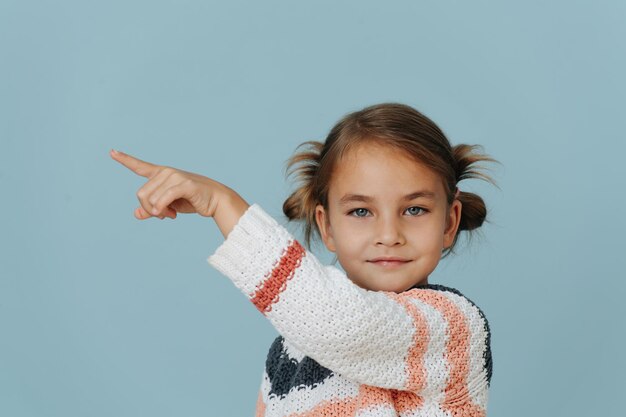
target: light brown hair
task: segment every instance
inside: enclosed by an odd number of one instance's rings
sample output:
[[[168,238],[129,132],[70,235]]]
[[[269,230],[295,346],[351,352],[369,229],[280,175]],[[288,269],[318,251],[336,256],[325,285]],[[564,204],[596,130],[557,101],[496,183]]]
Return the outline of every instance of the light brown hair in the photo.
[[[442,180],[449,208],[454,199],[457,183],[462,180],[472,178],[483,179],[497,186],[492,178],[477,169],[485,168],[477,164],[482,161],[499,162],[484,154],[474,151],[483,148],[479,145],[460,144],[452,146],[440,128],[430,119],[415,109],[407,105],[398,103],[382,103],[366,107],[361,110],[347,114],[331,129],[324,143],[316,141],[306,141],[295,149],[306,148],[294,154],[287,162],[286,176],[295,175],[299,183],[297,189],[283,202],[283,211],[289,220],[300,220],[304,222],[305,230],[305,243],[309,248],[313,232],[319,237],[319,231],[315,219],[315,206],[320,203],[328,210],[328,193],[330,181],[335,167],[345,153],[353,146],[370,141],[390,146],[405,151],[407,155],[438,173]],[[443,258],[452,252],[461,231],[471,231],[481,226],[486,219],[487,209],[483,199],[475,193],[461,191],[458,197],[462,204],[461,218],[458,230],[451,246],[443,250]]]

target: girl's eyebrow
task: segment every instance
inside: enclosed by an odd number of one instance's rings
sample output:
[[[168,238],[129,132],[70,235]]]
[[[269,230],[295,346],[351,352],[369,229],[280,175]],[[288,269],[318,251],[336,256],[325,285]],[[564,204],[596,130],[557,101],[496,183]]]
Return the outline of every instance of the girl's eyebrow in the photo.
[[[369,196],[358,194],[354,194],[348,193],[341,198],[339,202],[340,205],[345,205],[351,202],[362,202],[369,203],[375,200],[375,198]],[[420,190],[404,196],[402,199],[404,201],[410,201],[420,197],[428,199],[435,200],[437,194],[428,190]]]

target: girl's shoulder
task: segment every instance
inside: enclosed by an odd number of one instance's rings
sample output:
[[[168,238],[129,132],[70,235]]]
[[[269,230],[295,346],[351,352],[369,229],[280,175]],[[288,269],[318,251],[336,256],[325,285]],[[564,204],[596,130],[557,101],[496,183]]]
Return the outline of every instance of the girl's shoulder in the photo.
[[[437,291],[448,292],[455,294],[464,298],[474,306],[477,308],[479,307],[471,300],[460,291],[458,289],[440,284],[423,284],[419,285],[412,286],[408,291],[415,289],[425,289]]]
[[[423,284],[419,285],[416,285],[412,287],[403,294],[410,296],[412,290],[428,290],[440,292],[450,293],[462,298],[476,309],[479,313],[481,317],[485,322],[485,325],[488,327],[487,319],[484,313],[476,303],[466,296],[460,291],[458,289],[440,284]]]

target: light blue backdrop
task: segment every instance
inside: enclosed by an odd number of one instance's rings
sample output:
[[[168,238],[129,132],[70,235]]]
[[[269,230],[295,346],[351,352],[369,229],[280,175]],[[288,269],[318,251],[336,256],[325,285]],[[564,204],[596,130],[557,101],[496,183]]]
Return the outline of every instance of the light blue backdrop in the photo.
[[[285,223],[280,207],[290,188],[283,176],[284,162],[303,140],[321,140],[343,114],[383,101],[400,101],[416,107],[438,123],[453,143],[477,143],[504,165],[491,167],[500,189],[480,181],[460,182],[461,188],[482,193],[489,207],[491,221],[476,240],[440,264],[430,281],[457,287],[482,307],[491,323],[494,370],[489,405],[489,416],[624,416],[625,281],[624,144],[626,6],[620,1],[379,2],[207,1],[0,1],[0,8],[0,350],[0,416],[252,416],[266,353],[277,332],[229,281],[205,262],[223,238],[211,219],[181,214],[177,220],[135,220],[136,192],[145,182],[108,157],[112,147],[149,161],[200,173],[229,185]]]

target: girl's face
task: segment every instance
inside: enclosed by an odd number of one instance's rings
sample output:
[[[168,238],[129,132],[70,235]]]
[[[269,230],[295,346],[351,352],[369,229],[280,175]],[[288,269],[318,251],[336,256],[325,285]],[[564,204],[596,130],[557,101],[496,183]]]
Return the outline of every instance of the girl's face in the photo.
[[[328,193],[328,211],[321,205],[316,206],[316,220],[326,247],[334,253],[349,278],[357,285],[368,290],[402,292],[417,284],[426,284],[428,276],[435,268],[440,260],[443,249],[451,245],[458,227],[461,213],[461,203],[456,199],[448,209],[444,189],[439,176],[422,164],[415,161],[396,149],[369,143],[352,148],[335,167]]]

